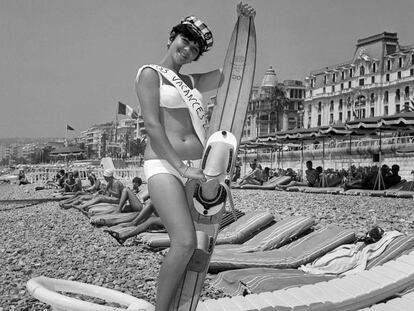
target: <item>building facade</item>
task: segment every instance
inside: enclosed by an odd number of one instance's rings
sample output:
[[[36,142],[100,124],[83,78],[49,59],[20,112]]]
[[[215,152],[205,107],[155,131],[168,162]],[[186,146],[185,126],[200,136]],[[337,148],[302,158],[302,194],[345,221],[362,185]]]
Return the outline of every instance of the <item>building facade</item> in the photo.
[[[351,60],[336,65],[332,65],[322,69],[313,71],[306,79],[306,98],[304,102],[304,115],[303,122],[305,128],[314,127],[347,122],[356,119],[361,119],[369,117],[390,115],[411,110],[414,85],[414,44],[405,46],[399,44],[397,33],[382,32],[383,33],[360,39],[357,42],[355,52]]]
[[[253,86],[252,93],[247,112],[242,141],[254,140],[258,137],[263,137],[272,136],[279,131],[303,127],[303,103],[305,96],[305,87],[302,81],[292,80],[284,80],[282,84],[278,80],[274,70],[271,66],[266,72],[260,86]]]

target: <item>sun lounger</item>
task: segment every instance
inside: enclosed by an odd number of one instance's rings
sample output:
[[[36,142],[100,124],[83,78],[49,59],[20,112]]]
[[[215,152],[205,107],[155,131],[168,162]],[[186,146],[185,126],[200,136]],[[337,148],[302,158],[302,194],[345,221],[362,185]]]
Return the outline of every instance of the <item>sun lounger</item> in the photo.
[[[261,185],[246,184],[239,187],[242,189],[255,189],[270,190],[274,190],[276,186],[284,185],[288,184],[291,180],[291,176],[282,176],[278,177],[275,177],[266,182],[265,182]]]
[[[303,192],[308,193],[314,193],[331,194],[338,194],[344,192],[344,189],[341,187],[308,187],[304,189]]]
[[[107,214],[113,214],[119,212],[119,209],[118,204],[104,203],[98,203],[91,206],[88,211],[88,217],[90,217]]]
[[[389,300],[383,303],[376,304],[372,306],[367,308],[361,309],[358,311],[405,311],[403,310],[409,311],[413,309],[414,307],[414,291],[409,293]]]
[[[219,232],[216,244],[217,245],[221,243],[242,243],[248,239],[252,235],[259,230],[274,221],[274,217],[271,213],[262,211],[258,212],[257,211],[248,213],[242,216],[236,221],[230,224],[229,223],[229,219],[234,220],[231,213],[224,216],[221,225],[222,230]],[[151,248],[164,248],[170,246],[170,241],[167,233],[156,233],[146,232],[139,235],[139,237],[142,243]]]
[[[297,216],[293,216],[276,222],[276,223],[260,232],[252,238],[240,245],[232,244],[226,244],[218,245],[215,251],[220,250],[220,249],[237,253],[244,253],[251,252],[266,251],[278,248],[296,238],[309,229],[315,224],[313,217]]]
[[[244,294],[244,292],[257,293],[268,291],[272,291],[291,287],[317,283],[338,277],[338,276],[323,274],[311,274],[298,269],[281,269],[259,268],[250,268],[246,269],[239,269],[226,271],[219,273],[212,283],[213,287],[218,289],[231,296]],[[367,260],[366,267],[367,270],[371,269],[410,252],[414,249],[414,235],[401,235],[390,240],[387,246],[379,255]],[[331,252],[334,252],[343,246],[340,246]]]
[[[211,260],[210,267],[210,272],[216,272],[233,269],[261,267],[276,268],[296,268],[303,264],[310,262],[323,255],[340,245],[353,242],[355,239],[355,232],[351,230],[332,225],[311,233],[278,249],[267,251],[244,253],[235,253],[231,250],[221,249],[215,249]]]
[[[414,286],[414,252],[402,256],[381,266],[378,266],[368,271],[363,271],[353,275],[348,275],[344,277],[322,282],[312,285],[307,285],[269,292],[229,298],[222,298],[215,300],[209,300],[199,303],[197,311],[230,310],[222,307],[226,305],[231,306],[240,306],[239,309],[233,308],[232,310],[247,310],[251,311],[262,310],[282,310],[286,311],[303,310],[334,310],[338,311],[353,310],[357,310],[368,307],[374,304],[382,301],[410,287]]]

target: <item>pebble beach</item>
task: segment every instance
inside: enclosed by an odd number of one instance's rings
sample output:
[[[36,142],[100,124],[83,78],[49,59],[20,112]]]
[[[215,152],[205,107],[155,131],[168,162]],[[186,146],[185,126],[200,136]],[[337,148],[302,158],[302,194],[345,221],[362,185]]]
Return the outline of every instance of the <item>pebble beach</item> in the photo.
[[[122,247],[101,229],[90,226],[88,218],[78,211],[61,209],[55,201],[27,206],[20,203],[0,204],[0,311],[11,310],[52,310],[49,306],[31,297],[25,287],[28,280],[37,276],[44,276],[79,281],[118,290],[154,304],[155,300],[157,276],[163,257],[162,253],[148,250],[136,240],[130,238]],[[408,199],[304,193],[270,190],[233,190],[235,208],[245,212],[255,210],[270,210],[277,219],[293,215],[313,216],[316,222],[315,229],[331,224],[335,224],[352,229],[359,235],[363,235],[373,226],[378,225],[386,231],[397,230],[406,234],[414,234],[414,203],[412,199]],[[11,184],[0,185],[0,199],[49,198],[54,190],[35,191],[35,185],[18,186]],[[202,299],[224,297],[222,293],[210,287],[208,282],[215,275],[208,275],[202,294]]]

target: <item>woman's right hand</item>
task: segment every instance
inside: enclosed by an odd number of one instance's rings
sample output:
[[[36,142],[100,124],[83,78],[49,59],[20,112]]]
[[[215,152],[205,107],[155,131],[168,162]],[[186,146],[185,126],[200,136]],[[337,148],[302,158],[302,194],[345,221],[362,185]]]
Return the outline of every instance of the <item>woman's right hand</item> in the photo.
[[[254,17],[256,14],[256,12],[254,8],[248,4],[247,4],[240,2],[237,6],[237,14],[243,16],[250,17],[250,16]]]
[[[197,180],[201,180],[199,181],[205,182],[206,180],[206,178],[202,170],[202,169],[185,165],[178,170],[180,174],[182,177]]]

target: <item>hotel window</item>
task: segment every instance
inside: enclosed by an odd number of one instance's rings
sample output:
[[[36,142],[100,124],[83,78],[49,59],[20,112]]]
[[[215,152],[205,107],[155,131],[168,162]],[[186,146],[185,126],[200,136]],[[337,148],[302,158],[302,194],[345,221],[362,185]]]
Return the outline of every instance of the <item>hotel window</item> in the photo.
[[[386,74],[386,82],[389,82],[390,80],[390,74]]]
[[[410,93],[409,88],[410,90],[409,86],[406,86],[404,90],[404,99],[409,99],[409,91]]]
[[[388,91],[385,91],[384,94],[384,104],[387,104],[389,100],[389,95]]]
[[[399,68],[402,68],[403,66],[403,59],[401,56],[399,59]]]
[[[388,71],[391,70],[391,60],[387,60],[387,69]]]
[[[330,111],[332,112],[334,109],[334,103],[333,99],[330,103]]]
[[[372,72],[375,73],[377,68],[376,69],[377,66],[376,65],[378,64],[374,63],[372,65]]]
[[[338,109],[341,110],[343,109],[343,101],[341,98],[339,101]]]
[[[336,73],[333,73],[332,76],[332,82],[335,83],[336,81]]]
[[[321,124],[321,114],[318,114],[318,117],[317,126],[320,126]]]
[[[370,102],[373,103],[375,102],[375,95],[376,94],[372,93],[370,95]]]
[[[395,101],[398,102],[400,101],[401,94],[400,93],[400,89],[397,89],[396,92],[395,97]]]
[[[341,79],[344,80],[345,78],[345,73],[343,70],[341,73]]]
[[[353,76],[353,70],[354,69],[350,68],[349,73],[349,77],[352,78]]]
[[[364,84],[364,79],[359,79],[359,86],[363,86]]]
[[[412,54],[411,57],[411,64],[414,65],[414,54]]]
[[[384,106],[384,115],[387,116],[388,114],[388,106]]]
[[[373,117],[375,113],[375,111],[374,107],[371,107],[370,110],[370,117]]]
[[[331,112],[330,116],[330,120],[329,122],[331,125],[334,121],[334,116]]]
[[[348,88],[351,88],[352,86],[352,81],[348,81]]]
[[[325,74],[324,79],[324,84],[328,83],[327,82],[327,76]]]
[[[360,76],[361,76],[365,75],[365,68],[366,67],[362,66],[360,68]]]
[[[414,76],[414,70],[412,67],[410,70],[410,76]]]
[[[341,112],[339,112],[339,121],[342,122],[343,120],[343,113]]]
[[[342,82],[340,85],[340,89],[343,90],[344,88],[344,84]]]
[[[396,113],[399,113],[400,111],[400,104],[396,104]]]
[[[322,104],[320,101],[318,104],[318,112],[321,112],[322,108]]]
[[[351,119],[351,111],[348,111],[347,114],[347,120],[346,121],[352,120]]]
[[[372,76],[371,79],[371,84],[374,84],[375,82],[375,76]]]
[[[326,87],[323,87],[323,93],[326,93]]]
[[[397,76],[398,79],[401,79],[402,76],[401,71],[398,71]]]
[[[331,88],[331,92],[335,92],[335,85],[332,85]]]

